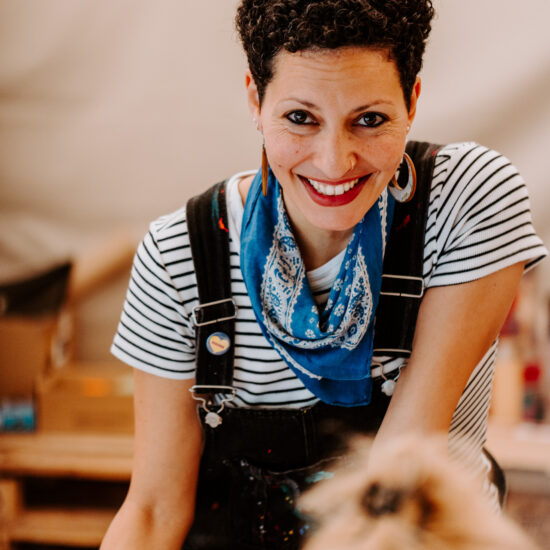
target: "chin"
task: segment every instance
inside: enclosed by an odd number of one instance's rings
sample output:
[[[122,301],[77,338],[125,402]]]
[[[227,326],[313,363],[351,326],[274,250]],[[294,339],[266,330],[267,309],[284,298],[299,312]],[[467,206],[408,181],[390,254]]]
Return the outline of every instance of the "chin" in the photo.
[[[350,217],[352,218],[331,215],[331,213],[323,213],[325,214],[308,220],[310,224],[321,230],[329,232],[342,233],[347,232],[352,233],[355,227],[361,220],[364,215],[363,213],[359,218],[355,217]]]

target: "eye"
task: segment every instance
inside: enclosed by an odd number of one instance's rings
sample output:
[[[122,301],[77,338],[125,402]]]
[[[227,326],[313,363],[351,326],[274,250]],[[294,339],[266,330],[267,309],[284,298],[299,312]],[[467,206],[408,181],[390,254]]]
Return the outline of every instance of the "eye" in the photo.
[[[386,122],[387,118],[386,116],[379,113],[373,112],[368,112],[360,116],[357,120],[358,125],[371,128],[375,128]]]
[[[286,114],[286,118],[291,122],[299,125],[314,124],[315,122],[312,116],[307,112],[303,110],[297,110]]]

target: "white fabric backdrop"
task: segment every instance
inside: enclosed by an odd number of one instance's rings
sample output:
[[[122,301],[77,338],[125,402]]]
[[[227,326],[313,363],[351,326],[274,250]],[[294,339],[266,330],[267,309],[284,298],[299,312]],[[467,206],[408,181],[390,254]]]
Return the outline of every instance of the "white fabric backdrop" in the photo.
[[[148,221],[183,204],[189,196],[238,170],[258,165],[260,141],[247,112],[243,90],[245,62],[232,26],[236,0],[158,0],[154,3],[141,0],[51,0],[45,4],[26,0],[3,0],[0,4],[0,283],[25,276],[64,258],[77,255],[121,226],[129,229],[136,240],[147,230]],[[547,243],[550,239],[550,220],[545,211],[550,203],[547,163],[550,142],[550,42],[547,37],[550,3],[546,0],[464,0],[456,2],[436,0],[437,15],[426,58],[418,116],[411,137],[443,142],[471,139],[500,150],[516,163],[528,181],[537,228]],[[126,283],[125,277],[102,289],[82,304],[79,334],[80,356],[88,358],[107,357],[109,343],[117,320]]]

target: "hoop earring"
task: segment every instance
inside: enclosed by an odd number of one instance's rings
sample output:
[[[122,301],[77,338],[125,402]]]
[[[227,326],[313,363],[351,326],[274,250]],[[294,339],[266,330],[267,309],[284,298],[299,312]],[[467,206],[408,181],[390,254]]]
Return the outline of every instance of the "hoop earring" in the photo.
[[[262,193],[264,197],[267,196],[268,176],[268,170],[269,166],[265,148],[265,144],[263,144],[262,147],[261,175]]]
[[[397,178],[395,174],[389,184],[389,191],[397,202],[404,203],[410,201],[413,197],[415,193],[417,177],[416,176],[416,172],[413,161],[407,153],[403,153],[403,160],[399,168]],[[406,164],[407,168],[407,176],[406,183],[403,187],[403,180],[405,179],[404,170],[402,170],[403,164]]]

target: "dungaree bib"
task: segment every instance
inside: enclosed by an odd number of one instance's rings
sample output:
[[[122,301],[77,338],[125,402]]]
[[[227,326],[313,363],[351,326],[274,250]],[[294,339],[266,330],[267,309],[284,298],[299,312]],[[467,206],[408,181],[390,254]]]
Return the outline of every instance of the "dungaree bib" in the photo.
[[[391,399],[380,390],[384,379],[373,379],[372,401],[366,406],[344,408],[319,403],[304,409],[249,409],[224,406],[222,411],[216,395],[231,399],[233,367],[233,345],[224,354],[216,355],[208,352],[207,339],[215,332],[222,333],[232,342],[234,338],[236,309],[230,293],[228,228],[224,181],[188,202],[187,218],[193,258],[199,290],[199,305],[195,311],[197,364],[195,396],[204,401],[199,409],[205,441],[198,482],[195,520],[184,545],[183,550],[296,550],[310,526],[294,505],[299,494],[320,479],[330,475],[331,461],[344,452],[345,434],[377,432]],[[378,353],[406,357],[410,356],[418,310],[424,287],[422,277],[424,236],[433,167],[438,145],[409,141],[407,151],[414,161],[417,173],[417,189],[412,202],[396,205],[393,224],[385,254],[381,296],[377,312],[374,348]]]

